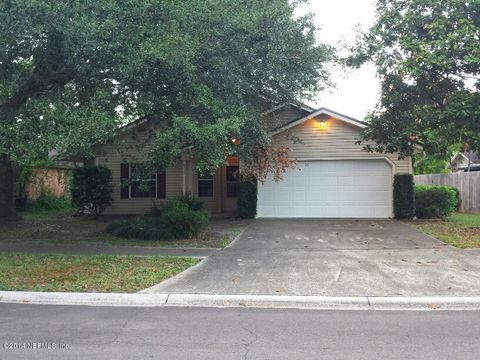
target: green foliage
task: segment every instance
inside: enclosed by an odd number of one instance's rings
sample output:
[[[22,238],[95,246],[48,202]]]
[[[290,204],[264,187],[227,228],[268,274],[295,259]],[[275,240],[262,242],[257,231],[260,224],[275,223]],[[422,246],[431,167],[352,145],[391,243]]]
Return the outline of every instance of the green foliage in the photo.
[[[27,163],[21,164],[20,168],[19,168],[15,183],[15,194],[19,197],[23,197],[24,193],[24,189],[29,179],[32,174],[33,169],[38,168],[48,169],[55,167],[55,163],[51,160],[43,159],[45,160],[41,160],[31,161]]]
[[[254,180],[242,180],[239,182],[238,207],[238,215],[242,218],[255,218],[257,211],[257,182]]]
[[[479,29],[480,25],[480,2],[476,0],[457,1],[445,0],[414,0],[410,1],[398,0],[377,0],[376,21],[372,28],[361,36],[347,64],[357,67],[366,62],[373,62],[382,81],[382,95],[376,109],[369,116],[370,126],[364,131],[363,141],[374,140],[378,144],[364,147],[368,150],[384,152],[400,152],[401,156],[412,155],[416,141],[420,142],[428,154],[436,154],[443,159],[448,159],[448,149],[451,144],[459,143],[473,150],[480,149],[480,57]]]
[[[177,198],[179,201],[187,205],[188,209],[193,211],[200,210],[203,208],[203,202],[198,199],[199,198],[194,197],[191,193],[188,193],[184,195]]]
[[[150,160],[152,167],[160,168],[177,158],[182,147],[195,146],[200,170],[206,171],[224,162],[225,153],[237,153],[246,159],[256,143],[269,141],[258,115],[265,99],[274,104],[308,98],[328,84],[327,63],[332,59],[332,48],[317,43],[315,24],[311,15],[295,16],[296,1],[291,3],[285,0],[217,1],[194,0],[176,1],[150,0],[89,0],[81,1],[59,0],[0,1],[0,41],[3,50],[0,54],[0,154],[7,154],[16,161],[24,162],[44,156],[49,149],[56,148],[61,155],[72,154],[92,155],[91,144],[109,139],[127,119],[148,119],[167,127],[158,136]],[[243,140],[236,149],[229,140],[231,133]]]
[[[71,199],[63,197],[56,197],[51,194],[47,193],[41,193],[39,197],[36,200],[28,201],[25,208],[20,210],[31,212],[38,213],[36,212],[55,211],[64,210],[72,208],[72,203]]]
[[[200,233],[209,224],[209,215],[207,211],[203,209],[192,210],[186,201],[179,199],[174,199],[166,202],[163,206],[152,211],[148,214],[127,219],[114,221],[107,227],[106,231],[116,236],[126,238],[133,238],[145,240],[171,240],[192,238]]]
[[[0,252],[0,290],[19,291],[75,292],[82,292],[133,293],[154,285],[185,270],[189,267],[198,263],[198,259],[184,257],[150,256],[146,257],[101,255],[62,255],[40,254],[28,254],[9,252]]]
[[[414,185],[414,180],[413,175],[409,174],[396,174],[394,177],[394,192],[393,194],[394,198],[393,202],[394,208],[394,214],[396,218],[405,218],[407,219],[415,217],[415,208]]]
[[[443,156],[434,154],[433,155],[419,154],[414,154],[413,157],[413,166],[415,175],[424,174],[439,174],[448,172],[447,167],[448,163],[447,159]],[[450,157],[449,155],[446,156]]]
[[[173,238],[169,232],[157,218],[152,216],[135,216],[137,217],[114,221],[107,226],[106,231],[112,235],[124,238],[131,238],[145,240],[169,240]]]
[[[189,209],[188,204],[180,200],[176,199],[169,201],[163,206],[160,217],[166,227],[175,239],[184,238],[191,238],[198,234],[201,230],[207,226],[209,222],[209,213],[205,210],[195,210]]]
[[[105,167],[84,166],[73,169],[71,191],[73,204],[81,210],[85,209],[91,211],[96,215],[98,215],[102,213],[106,206],[110,205],[112,200],[112,194],[111,173],[109,169]]]
[[[416,214],[418,218],[444,218],[452,214],[456,209],[459,201],[458,196],[458,192],[455,188],[448,186],[420,185],[416,185],[415,188]]]

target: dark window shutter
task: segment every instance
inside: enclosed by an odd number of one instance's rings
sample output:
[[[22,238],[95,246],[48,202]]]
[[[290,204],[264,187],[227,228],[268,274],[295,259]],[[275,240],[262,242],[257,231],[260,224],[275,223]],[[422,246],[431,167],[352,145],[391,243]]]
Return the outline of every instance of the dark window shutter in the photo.
[[[162,171],[157,173],[157,198],[162,199],[166,198],[166,175],[165,171]]]
[[[127,163],[124,163],[120,164],[120,198],[123,199],[128,199],[129,197],[129,188],[128,181],[130,177],[129,170],[129,164]]]

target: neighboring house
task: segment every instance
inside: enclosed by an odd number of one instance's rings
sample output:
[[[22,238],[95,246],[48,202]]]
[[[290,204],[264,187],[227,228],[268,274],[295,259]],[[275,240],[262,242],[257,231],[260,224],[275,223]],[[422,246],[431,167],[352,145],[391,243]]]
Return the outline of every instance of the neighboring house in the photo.
[[[303,217],[388,218],[393,216],[392,201],[393,175],[399,173],[412,173],[411,158],[399,159],[397,154],[366,153],[356,141],[367,124],[326,108],[315,110],[307,106],[288,104],[262,113],[269,127],[273,144],[289,146],[293,158],[297,160],[297,167],[287,171],[279,182],[268,179],[258,187],[258,217]],[[186,151],[178,162],[170,166],[162,173],[152,174],[148,191],[134,183],[123,186],[136,170],[136,164],[141,163],[148,145],[148,128],[157,126],[147,120],[132,124],[114,143],[95,146],[95,164],[106,166],[111,170],[114,184],[113,203],[106,209],[105,214],[136,214],[148,212],[154,204],[158,204],[167,199],[190,193],[204,202],[204,206],[214,214],[235,213],[237,209],[237,174],[239,170],[239,159],[229,155],[225,165],[218,169],[214,175],[199,177],[195,170],[195,154],[193,149]]]
[[[480,171],[480,153],[471,151],[469,152],[459,152],[454,155],[449,164],[447,168],[452,170],[454,172]]]

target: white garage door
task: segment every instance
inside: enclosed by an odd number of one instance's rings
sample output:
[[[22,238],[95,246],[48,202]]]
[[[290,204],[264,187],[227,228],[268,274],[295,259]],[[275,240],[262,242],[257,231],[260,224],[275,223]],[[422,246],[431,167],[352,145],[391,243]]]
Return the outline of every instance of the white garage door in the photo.
[[[297,168],[288,170],[281,181],[275,182],[270,178],[263,184],[259,183],[258,190],[258,202],[257,211],[258,217],[277,217],[281,218],[302,217],[363,218],[386,218],[392,216],[392,168],[385,160],[346,160],[344,161],[310,161],[297,163]]]

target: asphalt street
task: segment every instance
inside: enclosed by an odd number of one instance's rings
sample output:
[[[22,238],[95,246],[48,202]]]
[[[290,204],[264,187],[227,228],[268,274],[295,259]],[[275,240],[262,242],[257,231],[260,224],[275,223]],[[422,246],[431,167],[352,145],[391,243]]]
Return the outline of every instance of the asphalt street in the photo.
[[[444,359],[478,359],[480,355],[480,312],[449,312],[443,311],[413,312],[346,311],[283,310],[238,308],[234,309],[202,308],[157,308],[60,306],[21,304],[0,304],[0,359],[114,359],[118,360],[129,359],[223,359],[403,359],[439,360]]]

